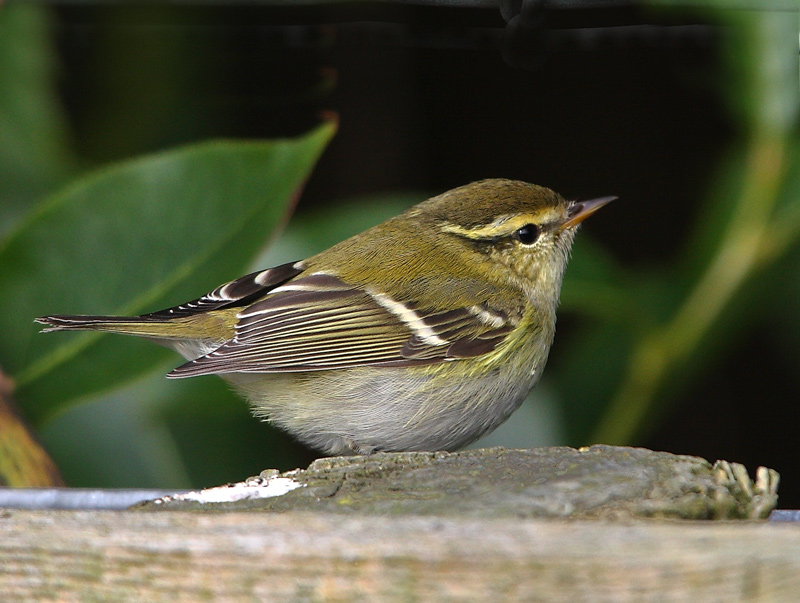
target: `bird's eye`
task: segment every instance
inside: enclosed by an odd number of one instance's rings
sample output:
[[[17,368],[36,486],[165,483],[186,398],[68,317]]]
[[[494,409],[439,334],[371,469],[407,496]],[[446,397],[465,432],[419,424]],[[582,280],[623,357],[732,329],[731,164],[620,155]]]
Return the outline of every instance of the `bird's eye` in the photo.
[[[514,232],[513,237],[521,243],[525,245],[530,245],[536,242],[541,232],[539,227],[534,224],[526,224]]]

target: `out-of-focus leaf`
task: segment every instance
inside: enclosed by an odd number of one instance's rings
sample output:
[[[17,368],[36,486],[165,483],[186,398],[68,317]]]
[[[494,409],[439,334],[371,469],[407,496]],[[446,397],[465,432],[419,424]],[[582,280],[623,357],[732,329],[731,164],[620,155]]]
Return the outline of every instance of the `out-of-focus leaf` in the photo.
[[[327,123],[305,136],[291,140],[256,142],[213,142],[167,152],[103,169],[82,178],[51,198],[0,247],[0,297],[5,300],[0,329],[4,335],[0,350],[0,362],[17,381],[19,401],[37,422],[80,397],[128,380],[164,361],[167,353],[149,344],[91,333],[38,335],[32,319],[39,315],[59,313],[137,314],[173,305],[203,294],[221,282],[237,277],[283,219],[316,161],[335,130],[334,123]]]
[[[53,76],[54,53],[48,34],[48,13],[46,8],[32,3],[14,3],[0,9],[0,237],[11,229],[33,202],[51,191],[66,179],[72,170],[72,160],[68,150],[66,124],[57,100]]]
[[[0,370],[0,486],[27,487],[64,486],[64,483],[56,466],[41,446],[33,437],[17,411],[17,406],[12,397],[13,384]]]

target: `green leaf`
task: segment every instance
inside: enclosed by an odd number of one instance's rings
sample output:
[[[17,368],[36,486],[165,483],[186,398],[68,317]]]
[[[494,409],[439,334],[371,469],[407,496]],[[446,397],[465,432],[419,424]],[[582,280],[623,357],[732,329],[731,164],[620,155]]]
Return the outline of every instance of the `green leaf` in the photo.
[[[150,344],[92,333],[39,335],[32,321],[35,316],[57,313],[110,314],[137,314],[178,304],[203,294],[225,281],[237,277],[285,218],[302,185],[336,128],[329,122],[298,139],[260,142],[221,141],[206,143],[111,166],[82,178],[51,198],[0,247],[0,295],[5,301],[0,323],[0,365],[17,380],[19,400],[32,420],[40,421],[78,398],[117,385],[163,363],[170,353]]]
[[[39,5],[15,3],[0,9],[0,236],[9,231],[27,211],[32,203],[62,184],[74,169],[74,163],[68,148],[66,122],[57,98],[54,82],[54,52],[48,34],[48,10]]]

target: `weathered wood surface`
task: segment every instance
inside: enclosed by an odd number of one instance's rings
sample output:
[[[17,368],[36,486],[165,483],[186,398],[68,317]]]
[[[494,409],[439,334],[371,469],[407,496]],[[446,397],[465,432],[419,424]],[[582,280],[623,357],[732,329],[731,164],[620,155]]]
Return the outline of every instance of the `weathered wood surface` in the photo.
[[[597,445],[586,448],[554,447],[523,449],[488,448],[451,453],[406,452],[319,459],[306,468],[281,474],[273,470],[230,488],[238,501],[213,503],[217,510],[309,511],[360,514],[498,518],[566,517],[571,518],[648,517],[695,519],[765,519],[777,502],[778,473],[760,467],[753,482],[743,466],[719,460],[712,465],[706,459],[639,448]],[[170,498],[148,508],[188,510],[210,508],[206,494],[225,499],[225,487],[196,496]]]
[[[175,497],[128,511],[0,511],[0,602],[13,601],[493,601],[791,601],[800,600],[800,526],[749,521],[734,522],[643,520],[635,517],[706,518],[763,518],[775,504],[778,475],[761,468],[754,483],[740,465],[637,449],[597,446],[585,449],[549,448],[530,450],[487,449],[454,453],[402,453],[318,460],[307,469],[283,473],[269,471],[244,483]]]
[[[461,601],[796,601],[800,595],[800,526],[759,522],[698,522],[655,520],[629,520],[624,522],[413,517],[357,517],[311,512],[264,513],[254,512],[205,513],[178,511],[169,513],[61,511],[4,511],[0,520],[0,591],[3,601]]]

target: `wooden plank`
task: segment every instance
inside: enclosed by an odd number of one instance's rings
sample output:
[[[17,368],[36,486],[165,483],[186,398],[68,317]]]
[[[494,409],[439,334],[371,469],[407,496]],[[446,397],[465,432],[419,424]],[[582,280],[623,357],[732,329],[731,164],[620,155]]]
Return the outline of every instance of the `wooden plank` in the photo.
[[[758,522],[600,521],[363,516],[304,512],[268,513],[251,512],[37,511],[6,511],[0,515],[0,592],[2,601],[249,601],[268,600],[295,601],[464,601],[792,601],[800,599],[800,525]]]

